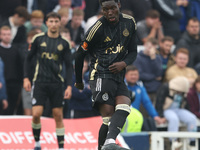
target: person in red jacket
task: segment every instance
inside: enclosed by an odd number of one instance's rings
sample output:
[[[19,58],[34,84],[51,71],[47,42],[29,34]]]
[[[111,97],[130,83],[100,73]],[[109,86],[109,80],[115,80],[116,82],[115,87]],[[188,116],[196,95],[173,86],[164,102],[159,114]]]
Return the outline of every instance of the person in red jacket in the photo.
[[[200,118],[200,76],[198,76],[198,77],[195,81],[194,85],[191,89],[190,87],[190,90],[187,96],[188,106],[189,104],[189,110],[196,115],[196,117]]]

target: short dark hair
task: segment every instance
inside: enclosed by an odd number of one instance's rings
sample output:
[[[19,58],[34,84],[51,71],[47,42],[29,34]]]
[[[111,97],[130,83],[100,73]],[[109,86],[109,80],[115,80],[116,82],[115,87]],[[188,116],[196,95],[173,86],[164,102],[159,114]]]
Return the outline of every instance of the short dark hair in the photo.
[[[110,1],[115,1],[117,3],[121,1],[119,0],[99,0],[100,5],[102,5],[103,2]]]
[[[158,40],[154,38],[148,38],[146,42],[145,43],[149,42],[153,45],[158,45]]]
[[[162,43],[166,41],[169,41],[174,43],[174,39],[170,36],[166,36],[162,38],[161,41]]]
[[[160,13],[156,10],[152,9],[148,11],[147,12],[145,18],[155,18],[153,19],[157,18],[160,18]]]
[[[197,17],[193,17],[189,19],[188,20],[187,25],[188,25],[190,21],[197,22],[199,23],[199,21]]]
[[[51,12],[47,14],[46,19],[47,20],[50,18],[59,18],[57,19],[61,20],[61,16],[57,13],[53,12]]]
[[[23,19],[27,20],[31,17],[30,16],[26,8],[22,6],[19,6],[15,9],[14,14],[16,14],[20,17],[25,18]]]
[[[126,67],[126,73],[130,71],[138,71],[138,68],[137,67],[133,65],[130,65]]]

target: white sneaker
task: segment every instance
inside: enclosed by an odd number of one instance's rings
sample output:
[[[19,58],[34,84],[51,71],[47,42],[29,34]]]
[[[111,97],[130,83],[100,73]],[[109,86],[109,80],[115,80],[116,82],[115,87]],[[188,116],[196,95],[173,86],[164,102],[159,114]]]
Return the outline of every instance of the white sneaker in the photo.
[[[172,144],[171,149],[174,150],[179,150],[183,145],[183,143],[181,142],[176,141],[172,142]]]

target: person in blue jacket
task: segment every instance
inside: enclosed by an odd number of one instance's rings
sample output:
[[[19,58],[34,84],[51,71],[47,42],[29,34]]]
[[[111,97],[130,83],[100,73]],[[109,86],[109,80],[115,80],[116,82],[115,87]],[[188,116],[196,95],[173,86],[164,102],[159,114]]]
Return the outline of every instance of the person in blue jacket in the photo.
[[[4,75],[4,64],[2,59],[1,58],[0,56],[0,115],[2,115],[4,108],[5,110],[8,106],[7,98],[6,89],[6,85]]]
[[[135,66],[131,65],[129,67],[128,65],[126,69],[125,80],[128,88],[131,93],[131,97],[134,98],[133,102],[131,103],[132,107],[133,107],[139,110],[141,103],[147,111],[150,116],[155,120],[157,124],[161,124],[165,122],[167,120],[164,118],[159,117],[157,112],[154,107],[148,95],[146,90],[141,81],[137,81],[139,80],[139,72],[137,68]]]

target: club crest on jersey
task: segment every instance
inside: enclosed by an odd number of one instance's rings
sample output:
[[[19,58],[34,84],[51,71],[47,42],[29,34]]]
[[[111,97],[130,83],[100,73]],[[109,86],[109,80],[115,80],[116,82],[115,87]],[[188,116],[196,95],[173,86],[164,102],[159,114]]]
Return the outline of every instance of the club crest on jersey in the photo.
[[[42,42],[40,46],[42,47],[46,47],[47,46],[45,41],[44,43],[43,41],[43,44]]]
[[[105,102],[106,101],[110,98],[109,97],[108,93],[104,93],[102,96],[102,98]]]
[[[57,47],[58,50],[61,51],[63,50],[63,45],[61,44],[60,43]]]
[[[129,36],[129,32],[126,28],[123,32],[123,34],[125,37]]]

